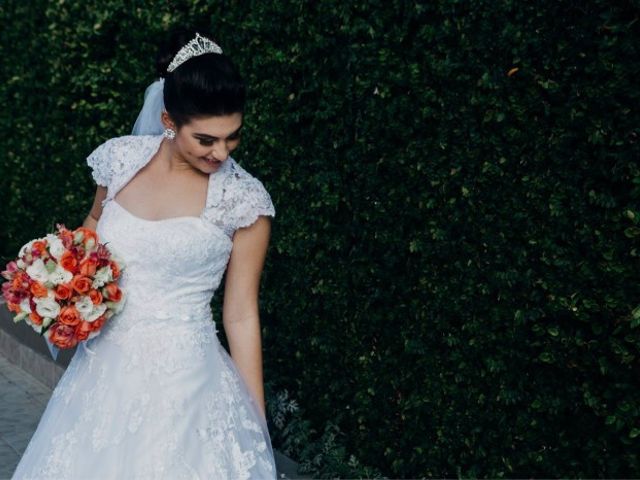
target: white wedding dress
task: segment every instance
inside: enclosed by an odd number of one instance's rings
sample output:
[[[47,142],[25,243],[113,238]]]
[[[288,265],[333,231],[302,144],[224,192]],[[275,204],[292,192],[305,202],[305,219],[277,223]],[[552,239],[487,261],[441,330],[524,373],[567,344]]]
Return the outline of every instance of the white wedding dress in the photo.
[[[109,188],[97,228],[98,238],[125,262],[120,285],[126,297],[123,310],[106,321],[101,333],[78,348],[50,398],[39,424],[14,473],[13,479],[241,479],[276,479],[275,463],[267,425],[254,399],[217,335],[218,330],[212,319],[210,301],[220,283],[230,257],[234,229],[252,224],[259,215],[275,216],[274,206],[262,183],[229,157],[209,178],[206,206],[201,215],[149,220],[134,216],[113,198],[158,151],[163,135],[124,136],[111,139],[96,148],[86,160],[97,183]]]

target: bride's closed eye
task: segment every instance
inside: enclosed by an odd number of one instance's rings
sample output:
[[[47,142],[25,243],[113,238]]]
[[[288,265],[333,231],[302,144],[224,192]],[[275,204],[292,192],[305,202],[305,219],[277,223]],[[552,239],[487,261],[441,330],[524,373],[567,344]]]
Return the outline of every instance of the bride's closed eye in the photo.
[[[213,144],[214,140],[206,139],[199,139],[200,144],[204,146],[210,146]],[[238,132],[231,135],[228,138],[228,140],[236,140],[240,138],[241,134],[242,133]]]

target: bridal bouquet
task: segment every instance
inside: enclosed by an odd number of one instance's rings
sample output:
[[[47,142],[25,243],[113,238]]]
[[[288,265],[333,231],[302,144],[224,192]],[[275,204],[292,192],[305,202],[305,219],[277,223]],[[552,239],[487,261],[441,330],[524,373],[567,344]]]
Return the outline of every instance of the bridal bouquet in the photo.
[[[104,244],[99,243],[97,233],[92,229],[80,227],[72,231],[57,223],[58,231],[43,238],[31,240],[20,249],[17,259],[8,263],[1,274],[7,281],[2,284],[2,292],[9,310],[15,313],[14,322],[25,321],[37,332],[48,340],[48,344],[63,349],[73,348],[81,341],[96,337],[107,319],[120,311],[124,303],[124,295],[117,284],[121,271],[121,263]]]

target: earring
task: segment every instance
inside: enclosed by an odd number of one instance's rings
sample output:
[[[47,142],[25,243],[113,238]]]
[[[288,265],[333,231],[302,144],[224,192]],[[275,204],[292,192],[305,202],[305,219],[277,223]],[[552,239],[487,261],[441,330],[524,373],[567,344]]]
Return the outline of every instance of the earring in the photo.
[[[176,135],[176,132],[171,128],[165,128],[164,132],[163,133],[164,137],[168,138],[170,140],[174,139]]]

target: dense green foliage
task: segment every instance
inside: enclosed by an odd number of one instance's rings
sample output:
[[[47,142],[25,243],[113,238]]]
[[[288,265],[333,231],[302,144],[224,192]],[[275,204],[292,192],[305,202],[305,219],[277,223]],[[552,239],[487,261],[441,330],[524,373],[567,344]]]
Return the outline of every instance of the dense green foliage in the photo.
[[[276,205],[271,245],[263,277],[261,299],[266,383],[271,417],[282,416],[273,430],[274,445],[320,476],[630,477],[640,473],[640,328],[639,22],[637,1],[440,1],[280,2],[200,1],[146,2],[130,0],[4,0],[0,5],[2,71],[0,81],[0,255],[7,261],[23,243],[59,222],[79,226],[92,203],[93,187],[84,157],[106,138],[129,133],[153,75],[154,44],[169,26],[197,22],[206,25],[239,66],[250,87],[244,140],[233,157],[264,182]]]

